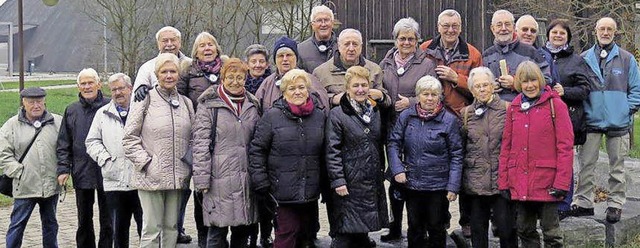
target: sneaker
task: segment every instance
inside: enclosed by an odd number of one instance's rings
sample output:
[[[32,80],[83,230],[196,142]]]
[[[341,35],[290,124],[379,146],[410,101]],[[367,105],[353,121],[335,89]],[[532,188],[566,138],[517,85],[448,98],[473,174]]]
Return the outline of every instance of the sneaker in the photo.
[[[471,236],[471,229],[469,225],[466,225],[462,226],[462,233],[465,238],[470,238]]]
[[[594,208],[586,208],[580,207],[576,205],[572,205],[570,210],[567,212],[569,212],[569,216],[579,217],[582,216],[593,216],[594,214]]]
[[[184,244],[186,244],[191,243],[192,239],[191,236],[187,235],[184,233],[179,233],[177,240],[177,243]]]
[[[608,207],[606,211],[606,220],[610,223],[615,223],[619,221],[621,217],[621,215],[622,209],[612,207]]]

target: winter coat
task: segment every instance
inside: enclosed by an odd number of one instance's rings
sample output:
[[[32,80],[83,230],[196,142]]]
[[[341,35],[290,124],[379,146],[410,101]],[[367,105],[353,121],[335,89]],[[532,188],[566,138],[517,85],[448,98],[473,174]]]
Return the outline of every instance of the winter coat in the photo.
[[[247,225],[256,222],[258,217],[256,202],[250,187],[250,178],[248,170],[249,165],[248,152],[255,125],[260,118],[256,98],[249,93],[245,93],[245,99],[239,117],[218,95],[218,86],[216,85],[206,90],[200,97],[193,133],[193,156],[194,160],[193,177],[194,186],[198,189],[207,189],[202,198],[204,225],[220,227]],[[212,126],[216,132],[213,151],[210,150]],[[213,111],[217,111],[217,122],[213,123]]]
[[[155,74],[155,67],[156,57],[155,57],[142,64],[137,72],[133,87],[132,95],[131,99],[134,99],[135,94],[135,90],[142,85],[147,85],[150,89],[154,87],[158,84],[157,76]],[[192,59],[188,57],[181,52],[180,51],[178,57],[180,62],[187,61],[186,63],[190,63]]]
[[[259,87],[266,78],[272,74],[271,69],[270,67],[267,67],[263,75],[257,78],[252,77],[249,72],[247,74],[245,84],[245,89],[250,93],[255,95]]]
[[[85,142],[89,156],[101,167],[101,173],[103,177],[103,186],[105,191],[125,191],[134,190],[130,184],[131,174],[133,170],[133,166],[130,160],[125,157],[123,148],[124,124],[116,108],[117,107],[113,99],[110,103],[100,108],[97,112],[95,116]]]
[[[103,97],[102,92],[98,90],[98,96],[94,101],[90,102],[85,99],[79,94],[79,101],[71,104],[65,109],[58,138],[56,151],[58,160],[57,174],[71,174],[73,181],[73,187],[77,189],[103,189],[101,169],[95,161],[88,155],[86,151],[85,141],[95,115],[98,109],[110,102],[110,99]]]
[[[266,113],[271,108],[275,101],[282,97],[282,92],[277,84],[281,78],[278,72],[272,74],[264,80],[258,89],[255,95],[259,100],[261,108],[263,113]],[[311,87],[309,90],[310,95],[314,95],[319,101],[316,107],[322,110],[325,114],[325,115],[329,113],[330,108],[329,101],[326,90],[324,88],[317,78],[310,74],[307,74],[311,80]]]
[[[170,92],[157,85],[142,102],[133,102],[127,120],[123,142],[125,156],[132,161],[134,169],[131,185],[136,189],[149,191],[162,190],[188,189],[191,176],[191,166],[180,160],[188,151],[191,139],[191,129],[195,116],[191,101],[186,97],[178,94],[175,88]],[[175,109],[168,103],[169,99],[178,100],[179,104]]]
[[[462,173],[463,147],[460,132],[461,124],[456,115],[444,109],[433,119],[425,121],[418,117],[416,105],[412,106],[401,113],[391,132],[387,149],[392,176],[402,173],[406,173],[406,187],[413,190],[424,191],[435,191],[444,190],[455,193],[459,193]]]
[[[316,107],[309,116],[303,117],[293,116],[285,100],[281,98],[275,102],[273,108],[267,111],[258,122],[256,128],[249,152],[250,164],[249,171],[251,176],[252,188],[257,191],[262,191],[266,188],[280,204],[295,203],[295,204],[312,202],[318,199],[320,191],[320,170],[324,160],[324,142],[325,114]]]
[[[47,198],[59,193],[56,170],[57,166],[56,151],[56,144],[60,127],[61,127],[62,117],[56,114],[52,114],[45,111],[41,119],[42,129],[21,164],[18,161],[35,135],[37,129],[29,121],[25,116],[25,111],[21,109],[18,115],[12,117],[4,123],[0,131],[0,166],[3,170],[4,174],[13,179],[13,196],[15,199],[34,198]]]
[[[574,145],[582,145],[586,140],[586,120],[584,112],[583,102],[588,99],[591,85],[590,78],[593,78],[593,74],[583,58],[578,55],[573,53],[573,48],[570,47],[553,55],[546,47],[540,49],[545,59],[550,66],[551,70],[551,74],[553,81],[552,86],[558,83],[564,88],[564,94],[561,98],[568,107],[574,133]]]
[[[605,68],[600,69],[599,56],[595,52],[595,46],[584,52],[580,55],[584,58],[591,69],[597,76],[597,81],[593,83],[593,87],[590,92],[589,97],[584,103],[586,118],[587,129],[590,131],[626,131],[631,126],[632,120],[631,112],[640,109],[640,72],[637,62],[632,54],[622,49],[615,44],[606,59]]]
[[[181,61],[180,67],[180,79],[176,86],[179,93],[185,96],[189,97],[194,106],[194,110],[197,110],[198,101],[198,97],[206,90],[212,85],[219,85],[222,80],[220,77],[220,73],[215,74],[216,81],[214,82],[209,78],[210,74],[203,72],[202,68],[198,65],[198,61],[196,59],[190,60]]]
[[[325,52],[321,52],[318,48],[318,42],[315,38],[315,34],[312,34],[309,38],[298,44],[297,50],[298,52],[297,56],[299,68],[304,70],[308,73],[311,74],[318,66],[327,61],[333,56],[334,52],[338,50],[337,37],[334,33],[327,45],[327,49]]]
[[[501,46],[496,44],[488,48],[483,52],[482,57],[483,64],[490,69],[496,78],[501,77],[500,60],[505,60],[506,62],[509,75],[514,76],[517,68],[520,63],[526,61],[533,61],[539,66],[542,71],[548,85],[552,82],[549,65],[538,51],[532,46],[514,40],[513,42],[505,46]],[[500,86],[501,91],[499,93],[501,99],[511,102],[518,93],[514,88],[504,88]]]
[[[498,168],[502,137],[508,102],[500,99],[498,94],[494,94],[492,101],[486,104],[482,104],[476,100],[470,105],[462,109],[463,124],[462,135],[464,139],[465,151],[462,179],[462,186],[465,193],[473,195],[494,195],[499,193],[497,184],[498,178]],[[482,114],[475,114],[478,109],[482,109]]]
[[[433,39],[425,42],[419,47],[426,53],[428,57],[437,62],[437,65],[444,65],[449,67],[458,74],[458,82],[452,82],[440,79],[443,87],[444,101],[445,105],[452,109],[457,115],[462,108],[472,103],[473,97],[467,85],[468,77],[471,70],[482,65],[482,59],[481,54],[476,48],[459,37],[457,46],[454,50],[448,61],[444,55],[444,50],[441,45],[441,36],[439,35]]]
[[[551,92],[551,88],[546,86],[539,99],[526,110],[522,110],[522,94],[518,95],[511,104],[505,121],[500,154],[498,188],[500,190],[510,190],[512,200],[523,201],[532,201],[551,202],[560,200],[548,194],[551,188],[568,191],[571,182],[573,161],[573,136],[572,127],[566,105],[555,92]],[[553,119],[552,110],[555,115]]]
[[[327,153],[326,158],[329,182],[332,189],[345,185],[349,192],[349,196],[340,196],[333,190],[331,194],[333,209],[330,218],[332,218],[332,229],[338,233],[365,233],[379,230],[388,224],[386,197],[384,186],[384,167],[383,140],[381,126],[381,117],[377,107],[374,108],[370,123],[366,123],[360,118],[351,105],[346,95],[342,96],[340,106],[331,110],[325,129]]]

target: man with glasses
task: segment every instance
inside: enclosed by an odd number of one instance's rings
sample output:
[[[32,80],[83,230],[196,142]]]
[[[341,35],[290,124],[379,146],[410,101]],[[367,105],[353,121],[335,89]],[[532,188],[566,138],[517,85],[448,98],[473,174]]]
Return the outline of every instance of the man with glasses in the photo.
[[[493,13],[491,24],[491,30],[494,36],[494,45],[485,50],[482,57],[483,65],[489,68],[496,76],[499,87],[497,90],[500,98],[506,101],[512,101],[517,94],[514,85],[514,77],[516,69],[521,62],[528,61],[533,61],[540,67],[548,84],[552,83],[549,65],[534,47],[527,45],[521,45],[514,30],[514,23],[515,19],[512,13],[506,10],[501,9]]]
[[[520,42],[529,45],[536,47],[536,40],[539,28],[538,23],[533,16],[529,15],[522,15],[517,21],[515,25],[517,35]]]
[[[298,44],[299,60],[299,67],[309,73],[312,73],[321,64],[327,61],[332,57],[335,50],[337,50],[337,46],[333,46],[336,42],[336,38],[333,32],[334,15],[331,9],[323,5],[321,5],[313,8],[311,12],[311,27],[313,32],[311,37]]]
[[[49,113],[46,109],[45,99],[46,93],[43,89],[34,87],[25,89],[20,92],[22,106],[18,113],[7,121],[0,129],[0,165],[4,174],[13,179],[13,192],[14,202],[6,237],[6,247],[21,247],[23,237],[28,221],[35,206],[39,205],[40,218],[42,222],[42,248],[58,247],[57,237],[58,225],[56,218],[56,211],[59,189],[56,178],[57,161],[56,156],[56,142],[61,123],[62,117],[56,114]]]

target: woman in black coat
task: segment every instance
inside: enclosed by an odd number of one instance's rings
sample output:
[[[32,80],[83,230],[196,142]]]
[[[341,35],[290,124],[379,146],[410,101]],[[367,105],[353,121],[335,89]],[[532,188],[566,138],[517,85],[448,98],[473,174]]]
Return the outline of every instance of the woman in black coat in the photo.
[[[333,108],[327,121],[325,134],[327,142],[327,167],[330,186],[335,191],[331,193],[333,211],[330,215],[333,225],[332,230],[336,232],[331,248],[370,247],[368,232],[377,231],[388,224],[386,197],[384,189],[384,158],[381,153],[383,142],[380,113],[377,105],[385,103],[389,105],[390,101],[384,101],[388,96],[384,95],[376,101],[370,98],[369,88],[371,84],[369,80],[369,72],[365,67],[355,66],[348,69],[346,73],[346,94],[341,97],[339,107]]]

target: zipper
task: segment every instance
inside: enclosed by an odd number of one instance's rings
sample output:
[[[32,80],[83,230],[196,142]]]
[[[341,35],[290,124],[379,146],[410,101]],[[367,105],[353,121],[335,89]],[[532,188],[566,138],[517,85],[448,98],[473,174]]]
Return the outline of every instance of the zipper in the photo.
[[[175,143],[175,133],[176,127],[175,129],[174,111],[172,106],[169,106],[170,111],[171,115],[171,120],[173,129],[172,134],[172,150],[173,160],[172,158],[173,167],[172,165],[174,184],[174,189],[177,189],[176,176],[176,167],[175,160],[176,156],[175,154],[176,150]]]

